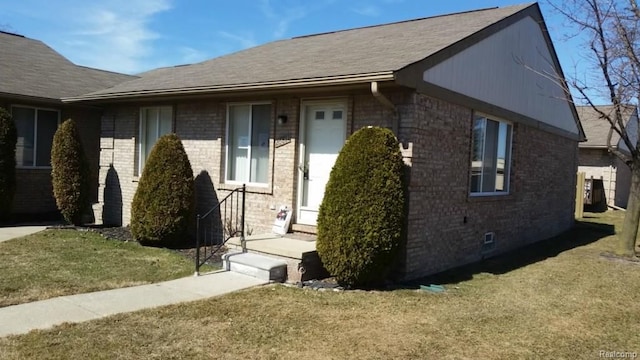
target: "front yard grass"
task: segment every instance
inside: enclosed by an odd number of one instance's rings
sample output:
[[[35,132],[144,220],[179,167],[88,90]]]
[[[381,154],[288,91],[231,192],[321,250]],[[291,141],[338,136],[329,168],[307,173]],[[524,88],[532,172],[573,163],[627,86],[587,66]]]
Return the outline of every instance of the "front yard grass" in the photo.
[[[61,296],[145,284],[178,278],[190,275],[194,270],[194,263],[177,253],[164,249],[143,247],[137,243],[108,240],[93,232],[57,229],[44,231],[29,236],[0,243],[0,307],[46,299]]]
[[[504,359],[537,358],[571,359],[604,358],[613,351],[640,353],[640,265],[603,258],[600,254],[613,248],[615,239],[613,232],[621,221],[621,213],[590,214],[575,230],[565,235],[478,265],[466,267],[423,282],[427,284],[438,279],[446,288],[445,293],[429,293],[410,288],[391,291],[364,291],[326,292],[275,285],[251,289],[212,299],[119,315],[80,324],[66,324],[53,329],[0,339],[0,359],[88,358],[97,359],[129,358],[196,359],[401,359]]]

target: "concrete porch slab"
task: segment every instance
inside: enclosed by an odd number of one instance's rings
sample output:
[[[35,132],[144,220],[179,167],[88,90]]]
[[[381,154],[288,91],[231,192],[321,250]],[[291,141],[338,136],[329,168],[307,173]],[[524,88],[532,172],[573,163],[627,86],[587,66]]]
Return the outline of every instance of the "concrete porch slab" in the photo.
[[[307,236],[302,237],[294,234],[282,236],[275,234],[257,234],[246,237],[246,245],[248,250],[268,254],[297,259],[301,259],[305,256],[316,251],[316,244],[315,237]],[[240,238],[236,237],[231,239],[226,243],[237,248],[241,247]]]

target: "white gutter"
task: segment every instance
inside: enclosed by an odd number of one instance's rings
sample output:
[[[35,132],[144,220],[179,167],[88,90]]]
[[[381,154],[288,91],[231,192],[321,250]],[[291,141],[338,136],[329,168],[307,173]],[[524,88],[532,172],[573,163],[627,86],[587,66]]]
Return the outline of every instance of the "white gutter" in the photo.
[[[306,79],[283,80],[253,83],[201,86],[195,87],[143,90],[126,91],[114,93],[104,93],[90,94],[73,97],[63,98],[62,102],[75,102],[95,100],[105,100],[125,98],[131,98],[151,96],[176,95],[193,95],[220,92],[263,90],[291,88],[300,88],[320,86],[325,86],[346,85],[382,81],[390,81],[394,80],[394,75],[392,71],[353,75],[345,75]]]
[[[371,81],[371,92],[374,97],[382,104],[388,108],[393,112],[395,120],[393,124],[393,131],[396,137],[399,137],[398,131],[399,131],[400,116],[396,106],[385,96],[379,92],[378,85],[377,81]]]

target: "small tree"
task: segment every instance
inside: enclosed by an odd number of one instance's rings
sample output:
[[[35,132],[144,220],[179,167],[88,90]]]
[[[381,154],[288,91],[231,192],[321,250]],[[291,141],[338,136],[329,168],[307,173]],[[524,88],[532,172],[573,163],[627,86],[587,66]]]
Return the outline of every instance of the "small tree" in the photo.
[[[133,200],[132,207],[131,231],[135,239],[144,244],[158,245],[167,244],[175,244],[187,236],[188,227],[192,219],[193,207],[194,181],[193,172],[188,157],[178,136],[174,134],[169,134],[161,137],[154,146],[146,162]]]
[[[75,123],[72,119],[68,119],[61,124],[54,135],[51,153],[52,179],[53,191],[57,206],[65,220],[75,225],[81,224],[84,213],[89,207],[88,167],[80,137]]]
[[[15,170],[16,164],[16,153],[17,133],[15,125],[12,120],[11,116],[4,108],[0,108],[0,220],[6,220],[9,216],[11,212],[13,199],[15,194],[16,186],[16,174]]]
[[[390,130],[376,127],[369,127],[357,131],[350,137],[341,151],[331,172],[317,220],[318,226],[317,251],[325,267],[341,283],[348,286],[371,285],[383,279],[394,260],[402,238],[404,219],[404,203],[403,162],[398,141]]]

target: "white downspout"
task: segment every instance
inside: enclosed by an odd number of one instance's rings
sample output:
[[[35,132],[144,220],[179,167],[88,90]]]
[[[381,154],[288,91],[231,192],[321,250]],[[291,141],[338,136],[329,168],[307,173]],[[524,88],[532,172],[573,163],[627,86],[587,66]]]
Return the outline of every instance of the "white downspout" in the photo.
[[[399,113],[395,105],[385,96],[379,92],[378,87],[378,83],[375,81],[371,81],[371,92],[374,97],[383,105],[390,109],[394,115],[394,121],[392,125],[394,134],[399,138],[399,126],[400,118]]]

